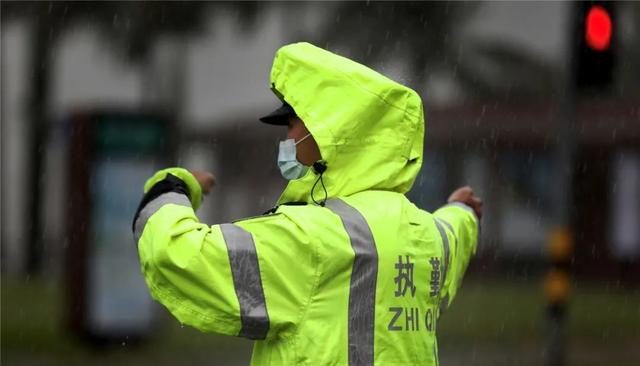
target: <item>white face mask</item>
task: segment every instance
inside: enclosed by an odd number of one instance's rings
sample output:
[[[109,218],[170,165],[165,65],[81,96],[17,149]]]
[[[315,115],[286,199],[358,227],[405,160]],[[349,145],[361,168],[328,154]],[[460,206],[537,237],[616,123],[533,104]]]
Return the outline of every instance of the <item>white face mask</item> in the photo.
[[[296,145],[308,138],[312,134],[308,134],[297,142],[293,139],[289,139],[279,142],[278,166],[284,179],[291,180],[298,179],[306,174],[309,168],[297,160],[296,153]]]

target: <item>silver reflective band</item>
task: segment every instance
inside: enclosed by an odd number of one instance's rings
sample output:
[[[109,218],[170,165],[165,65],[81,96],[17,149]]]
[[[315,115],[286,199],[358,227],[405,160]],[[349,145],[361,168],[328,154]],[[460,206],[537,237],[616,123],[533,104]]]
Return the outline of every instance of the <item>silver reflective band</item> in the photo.
[[[254,241],[251,234],[237,225],[231,224],[221,224],[220,228],[227,248],[235,290],[239,302],[241,321],[241,329],[238,336],[253,339],[265,339],[269,329],[269,317],[267,312],[265,298],[261,280],[259,265]]]
[[[436,216],[436,220],[437,220],[441,223],[445,225],[451,232],[456,240],[457,242],[457,237],[455,232],[451,224],[445,220],[441,218],[437,217]]]
[[[442,239],[443,244],[444,258],[444,262],[442,280],[442,284],[441,288],[446,290],[446,278],[448,270],[449,264],[449,259],[450,251],[448,237],[442,225],[437,218],[434,217],[434,222],[439,232]],[[448,298],[449,300],[448,293],[441,302],[440,307],[442,313],[448,304]]]
[[[449,303],[449,294],[447,293],[443,299],[441,301],[439,306],[441,315],[446,310]]]
[[[355,253],[350,283],[348,318],[348,358],[350,366],[374,365],[374,341],[376,284],[378,268],[378,256],[373,236],[369,226],[361,213],[338,198],[327,201],[326,206],[340,217],[351,242],[352,247]]]
[[[474,219],[477,226],[478,232],[477,240],[478,240],[477,244],[478,248],[480,245],[481,233],[481,229],[482,229],[480,221],[474,209],[468,205],[461,202],[452,202],[448,204],[442,207],[442,208],[452,206],[459,207],[471,213]],[[458,247],[457,244],[457,236],[456,238],[456,251]]]
[[[144,229],[150,217],[155,213],[163,206],[167,204],[174,204],[182,206],[192,207],[189,199],[185,194],[174,192],[169,192],[162,194],[146,204],[144,208],[141,211],[134,225],[134,236],[136,244],[138,244]]]

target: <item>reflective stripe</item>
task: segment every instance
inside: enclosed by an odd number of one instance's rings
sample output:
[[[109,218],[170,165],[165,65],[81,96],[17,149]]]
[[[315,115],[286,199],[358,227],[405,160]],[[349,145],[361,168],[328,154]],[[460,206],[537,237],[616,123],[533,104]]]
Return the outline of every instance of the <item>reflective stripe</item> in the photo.
[[[192,207],[189,199],[185,194],[174,192],[167,192],[157,197],[148,203],[140,212],[134,226],[134,236],[136,244],[137,244],[150,217],[166,204],[174,204],[183,206]]]
[[[442,225],[437,218],[434,218],[434,222],[439,232],[442,239],[444,254],[444,267],[442,279],[442,284],[441,288],[446,290],[446,278],[449,267],[449,257],[450,253],[448,237]],[[440,307],[442,313],[448,304],[449,297],[448,294],[441,300]]]
[[[481,225],[478,217],[475,212],[473,208],[461,202],[452,202],[442,207],[454,206],[462,208],[466,210],[471,213],[472,213],[473,216],[478,229],[478,234],[477,239],[478,241],[476,245],[480,246],[481,229]],[[457,252],[458,247],[456,244],[456,250]],[[456,243],[457,245],[457,237],[456,239]]]
[[[436,220],[445,225],[449,229],[452,234],[454,238],[455,248],[456,257],[459,249],[458,240],[457,236],[451,224],[447,221],[439,217],[436,217]]]
[[[456,239],[457,241],[457,238],[455,234],[455,232],[451,224],[445,220],[441,218],[437,217],[436,216],[436,220],[437,220],[441,223],[445,225],[449,229]]]
[[[251,234],[237,225],[231,224],[221,224],[220,228],[226,244],[231,268],[234,285],[240,308],[241,324],[241,329],[238,336],[254,339],[265,339],[270,326],[261,279],[259,265],[255,245]]]
[[[352,247],[355,253],[350,283],[348,319],[348,357],[350,366],[363,365],[373,365],[374,359],[375,298],[378,267],[378,256],[373,236],[369,226],[361,213],[341,200],[334,199],[327,201],[326,206],[340,217],[351,242]]]
[[[448,292],[442,300],[441,299],[440,306],[440,312],[442,315],[447,308],[448,303],[449,305],[449,296]]]

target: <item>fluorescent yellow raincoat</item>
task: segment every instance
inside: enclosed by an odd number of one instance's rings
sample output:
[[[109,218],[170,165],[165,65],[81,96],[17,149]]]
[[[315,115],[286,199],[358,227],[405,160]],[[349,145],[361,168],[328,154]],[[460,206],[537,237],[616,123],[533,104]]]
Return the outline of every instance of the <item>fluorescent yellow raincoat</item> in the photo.
[[[441,311],[453,300],[477,241],[478,221],[470,208],[461,204],[446,205],[432,214],[416,207],[404,195],[411,187],[422,165],[424,122],[421,98],[413,91],[364,66],[304,42],[284,46],[276,54],[271,75],[273,92],[293,107],[318,144],[327,169],[322,176],[329,196],[325,206],[312,204],[311,190],[319,175],[314,169],[286,186],[274,214],[218,225],[200,223],[194,212],[200,202],[200,188],[190,172],[177,168],[160,171],[146,183],[143,201],[133,224],[142,270],[153,297],[167,307],[179,321],[204,331],[257,339],[251,363],[261,365],[437,365],[436,322]],[[314,199],[324,198],[324,193],[317,184]],[[306,205],[286,205],[290,202],[306,202]]]

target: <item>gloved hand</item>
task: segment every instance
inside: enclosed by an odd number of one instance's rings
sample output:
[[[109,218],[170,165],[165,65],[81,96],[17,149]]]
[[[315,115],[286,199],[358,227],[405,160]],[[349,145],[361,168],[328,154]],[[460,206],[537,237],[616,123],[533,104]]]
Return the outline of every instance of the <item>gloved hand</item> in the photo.
[[[481,199],[475,196],[472,188],[468,186],[464,186],[456,190],[449,196],[448,201],[449,203],[456,202],[460,202],[465,204],[473,209],[478,219],[481,219],[482,213],[482,207],[483,203]]]

